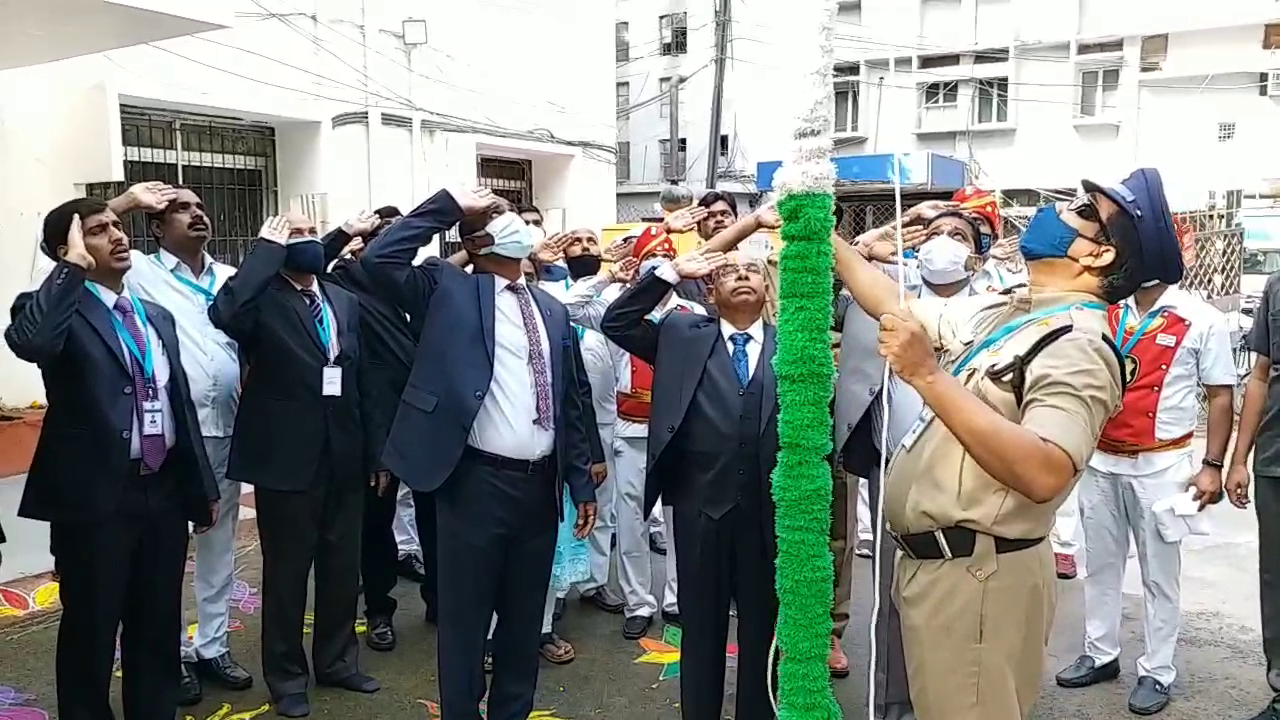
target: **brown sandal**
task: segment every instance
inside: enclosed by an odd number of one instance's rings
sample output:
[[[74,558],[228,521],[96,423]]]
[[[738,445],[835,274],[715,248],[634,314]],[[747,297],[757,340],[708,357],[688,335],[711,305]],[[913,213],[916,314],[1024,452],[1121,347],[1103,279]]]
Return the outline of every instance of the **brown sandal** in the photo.
[[[543,634],[541,638],[540,653],[548,662],[559,665],[570,664],[576,657],[574,647],[553,632]]]

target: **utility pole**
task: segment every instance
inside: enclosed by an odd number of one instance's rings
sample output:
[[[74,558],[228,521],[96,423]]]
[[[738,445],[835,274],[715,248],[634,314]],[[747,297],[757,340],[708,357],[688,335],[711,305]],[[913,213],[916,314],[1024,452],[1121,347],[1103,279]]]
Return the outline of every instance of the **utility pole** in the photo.
[[[718,161],[719,157],[725,69],[727,58],[729,32],[731,17],[732,0],[718,0],[715,16],[716,41],[715,46],[715,70],[710,119],[710,126],[707,155],[707,172],[705,187],[709,190],[716,187]]]
[[[669,117],[669,166],[666,180],[671,183],[677,183],[682,179],[683,173],[677,162],[680,156],[679,145],[680,134],[679,113],[679,97],[680,85],[683,79],[680,75],[673,75],[670,80],[668,89]]]

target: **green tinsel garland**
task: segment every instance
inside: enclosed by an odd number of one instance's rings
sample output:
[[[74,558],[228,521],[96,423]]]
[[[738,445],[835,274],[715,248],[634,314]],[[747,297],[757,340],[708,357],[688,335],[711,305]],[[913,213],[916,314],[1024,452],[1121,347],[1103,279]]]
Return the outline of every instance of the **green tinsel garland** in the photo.
[[[777,560],[776,583],[780,605],[777,635],[781,659],[778,678],[780,720],[836,720],[842,715],[833,694],[827,662],[832,638],[833,560],[829,545],[832,495],[832,470],[827,458],[833,446],[830,408],[834,376],[829,330],[832,322],[832,273],[834,260],[830,239],[834,224],[832,194],[800,191],[782,196],[778,203],[783,245],[779,261],[779,312],[775,368],[780,409],[778,421],[779,451],[771,488],[776,507]]]

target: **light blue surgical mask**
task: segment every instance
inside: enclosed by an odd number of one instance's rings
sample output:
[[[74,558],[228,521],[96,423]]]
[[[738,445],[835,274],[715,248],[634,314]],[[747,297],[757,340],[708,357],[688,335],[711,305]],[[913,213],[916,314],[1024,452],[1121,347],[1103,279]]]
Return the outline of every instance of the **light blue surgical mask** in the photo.
[[[1061,219],[1056,204],[1049,204],[1040,207],[1022,235],[1020,242],[1020,250],[1025,260],[1029,262],[1044,259],[1057,259],[1066,258],[1070,247],[1079,235],[1078,231]]]
[[[512,259],[525,259],[532,253],[534,248],[534,240],[529,228],[517,214],[508,212],[490,221],[485,227],[485,232],[493,238],[493,244],[477,251],[479,255],[493,254]]]

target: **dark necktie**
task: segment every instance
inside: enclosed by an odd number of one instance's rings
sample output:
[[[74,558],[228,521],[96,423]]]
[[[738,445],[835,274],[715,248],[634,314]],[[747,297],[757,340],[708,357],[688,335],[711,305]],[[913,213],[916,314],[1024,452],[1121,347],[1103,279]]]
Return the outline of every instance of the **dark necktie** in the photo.
[[[533,372],[536,395],[536,403],[537,417],[535,423],[538,427],[548,430],[553,429],[552,419],[551,382],[546,359],[541,350],[541,338],[533,305],[526,286],[512,282],[507,288],[516,295],[529,348],[529,361]]]
[[[317,293],[307,288],[302,288],[300,291],[306,302],[316,325],[317,331],[321,336],[321,342],[327,358],[332,349],[330,345],[326,343],[326,339],[320,329],[325,327],[324,316],[324,310],[322,302]]]
[[[729,338],[733,345],[732,360],[741,387],[745,388],[749,382],[750,378],[749,360],[746,348],[751,339],[750,334],[743,332],[733,333]]]
[[[156,397],[152,398],[152,389],[149,385],[142,364],[134,354],[128,352],[134,380],[134,390],[135,410],[139,423],[141,459],[145,467],[154,472],[159,470],[168,454],[163,433],[156,435],[148,435],[143,432],[144,424],[144,403],[150,400],[159,400],[159,387],[155,388]],[[153,353],[154,349],[148,347],[146,333],[138,322],[132,302],[127,297],[117,297],[114,307],[122,316],[124,326],[140,353]]]

